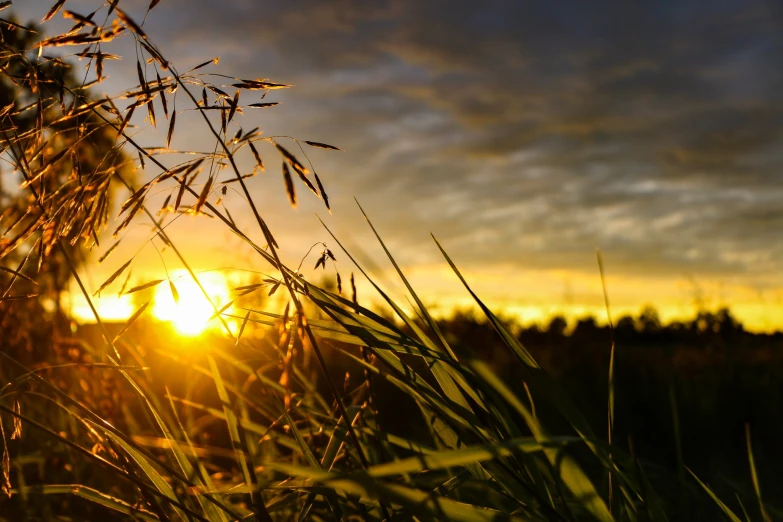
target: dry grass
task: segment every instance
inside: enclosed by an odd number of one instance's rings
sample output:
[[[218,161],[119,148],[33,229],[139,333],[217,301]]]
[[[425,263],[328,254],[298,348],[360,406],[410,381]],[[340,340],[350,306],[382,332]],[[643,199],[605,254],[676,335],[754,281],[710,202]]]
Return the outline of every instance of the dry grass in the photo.
[[[0,353],[3,382],[0,409],[4,453],[2,464],[5,513],[31,517],[62,516],[204,521],[320,519],[487,520],[662,520],[682,518],[678,507],[662,503],[641,463],[622,449],[597,436],[570,399],[474,293],[445,252],[441,251],[516,360],[526,394],[519,395],[481,362],[459,359],[378,235],[378,239],[412,297],[418,317],[412,318],[363,272],[396,317],[390,320],[340,294],[314,285],[280,262],[279,247],[245,181],[265,167],[261,152],[278,155],[287,198],[294,207],[302,185],[329,208],[328,194],[302,146],[336,150],[332,145],[244,131],[234,117],[276,102],[242,104],[250,90],[262,95],[288,86],[264,79],[242,79],[211,74],[212,59],[182,73],[117,3],[100,4],[91,16],[65,10],[59,0],[45,19],[60,15],[75,22],[72,31],[37,41],[29,28],[3,19],[5,40],[0,43],[3,82],[16,96],[0,109],[3,158],[23,179],[19,190],[6,188],[0,256],[3,261],[3,319],[36,301],[35,294],[64,292],[66,280],[74,277],[88,302],[92,301],[76,270],[84,248],[97,243],[108,223],[114,193],[125,192],[113,236],[121,237],[97,262],[105,262],[131,224],[145,216],[197,284],[199,280],[165,226],[182,214],[211,215],[248,246],[274,275],[239,289],[237,299],[260,293],[288,292],[283,314],[246,306],[237,336],[229,329],[227,307],[212,306],[230,341],[215,335],[210,351],[188,358],[172,348],[173,336],[145,346],[125,338],[132,323],[144,321],[146,301],[119,332],[110,332],[93,308],[104,339],[96,345],[52,346],[48,359],[22,358],[10,343]],[[101,48],[119,37],[132,39],[138,58],[124,57],[135,66],[139,84],[112,98],[93,94],[103,79],[104,61],[118,59]],[[191,153],[182,163],[168,164],[166,155],[177,132],[177,113],[197,111],[205,134],[215,139],[212,153]],[[410,423],[422,427],[421,437],[402,437],[395,428],[381,429],[378,392],[395,387],[417,410],[409,412]],[[254,243],[219,202],[229,186],[239,188],[264,242]],[[144,148],[133,138],[131,117],[143,110],[150,124],[166,129],[166,144],[158,148]],[[740,519],[704,485],[700,497],[693,480],[674,477],[693,503],[713,495],[719,508],[698,504],[705,521],[720,511],[732,520]],[[328,358],[347,359],[363,376],[358,382],[337,383]],[[76,81],[56,47],[90,64],[90,80]],[[132,259],[125,259],[99,291],[127,286]],[[747,443],[758,506],[747,510],[769,520]],[[26,484],[24,468],[35,463],[46,468],[36,484]],[[162,208],[150,208],[148,198],[162,187],[169,193]],[[158,366],[188,377],[186,383],[169,383]],[[552,431],[542,418],[564,418],[569,429]],[[238,166],[243,155],[255,162],[255,171],[243,172]],[[128,290],[135,293],[166,281],[157,279]],[[142,169],[149,180],[137,187],[135,171]],[[325,248],[316,267],[336,257]]]

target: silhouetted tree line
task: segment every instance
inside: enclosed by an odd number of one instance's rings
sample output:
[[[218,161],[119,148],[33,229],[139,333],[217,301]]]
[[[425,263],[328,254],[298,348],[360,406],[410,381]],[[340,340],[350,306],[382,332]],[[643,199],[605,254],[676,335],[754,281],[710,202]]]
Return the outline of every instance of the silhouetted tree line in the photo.
[[[715,311],[700,311],[693,319],[663,324],[654,308],[647,307],[636,317],[620,317],[612,332],[608,325],[599,325],[593,317],[581,318],[570,329],[564,317],[555,317],[546,325],[523,326],[508,320],[518,337],[543,368],[549,371],[570,393],[598,433],[606,437],[611,342],[615,342],[615,416],[614,441],[649,461],[671,471],[678,470],[676,417],[684,465],[718,477],[718,483],[743,482],[749,476],[745,439],[745,424],[750,425],[757,462],[779,462],[783,457],[778,442],[783,436],[783,420],[778,409],[783,397],[783,333],[752,333],[726,308]],[[515,357],[503,347],[491,325],[471,313],[463,312],[440,322],[457,354],[489,361],[497,373],[524,394]],[[766,483],[777,484],[773,466],[767,466],[760,474],[769,474]]]

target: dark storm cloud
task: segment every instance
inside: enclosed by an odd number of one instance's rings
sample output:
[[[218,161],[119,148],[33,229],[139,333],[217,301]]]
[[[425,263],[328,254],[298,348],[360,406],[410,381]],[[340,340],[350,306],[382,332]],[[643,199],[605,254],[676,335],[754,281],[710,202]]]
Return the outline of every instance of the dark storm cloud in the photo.
[[[210,53],[222,54],[221,69],[297,84],[293,91],[279,95],[286,103],[268,117],[266,126],[332,142],[350,151],[342,156],[319,157],[323,172],[330,172],[337,210],[351,207],[350,196],[359,196],[388,238],[414,260],[426,259],[417,249],[429,241],[425,231],[432,230],[466,262],[510,261],[534,267],[583,268],[597,245],[611,253],[619,269],[647,274],[779,272],[783,247],[777,236],[783,225],[781,173],[783,161],[783,8],[779,2],[746,1],[595,2],[447,1],[237,1],[224,3],[166,0],[148,23],[148,29],[175,58],[195,61]]]

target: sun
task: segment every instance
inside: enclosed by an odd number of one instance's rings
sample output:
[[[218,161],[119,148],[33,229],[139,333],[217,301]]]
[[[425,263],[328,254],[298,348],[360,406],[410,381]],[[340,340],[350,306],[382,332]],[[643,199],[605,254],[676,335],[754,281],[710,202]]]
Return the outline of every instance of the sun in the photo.
[[[208,329],[221,328],[220,320],[216,319],[210,320],[216,311],[207,299],[199,286],[192,278],[187,271],[176,271],[171,274],[171,280],[176,290],[172,290],[171,285],[161,284],[156,289],[152,313],[157,319],[171,323],[180,334],[188,336],[197,336]],[[230,296],[227,282],[221,274],[213,272],[197,274],[200,282],[212,302],[219,309],[229,302]],[[223,313],[231,313],[229,308]]]

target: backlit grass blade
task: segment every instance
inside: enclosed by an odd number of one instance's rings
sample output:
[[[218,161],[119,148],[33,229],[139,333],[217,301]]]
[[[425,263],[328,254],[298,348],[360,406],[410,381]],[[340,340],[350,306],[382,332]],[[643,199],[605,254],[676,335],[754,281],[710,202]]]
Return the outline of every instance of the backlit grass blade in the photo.
[[[613,442],[615,402],[615,347],[614,326],[611,314],[611,310],[605,275],[602,255],[600,250],[596,248],[596,253],[603,293],[608,324],[610,331],[610,351],[608,375],[608,394],[607,417],[607,439],[610,447]],[[613,510],[613,473],[609,469],[608,480],[608,500],[610,512]],[[611,452],[608,457],[611,459]]]
[[[339,420],[336,424],[325,450],[320,464],[322,469],[330,470],[335,459],[347,436],[347,430]],[[348,406],[346,409],[351,417],[348,421],[353,424],[360,411],[361,410],[357,407]]]
[[[242,477],[245,481],[245,484],[252,485],[254,482],[251,477],[244,451],[242,451],[242,441],[239,435],[239,431],[236,414],[231,406],[231,400],[226,389],[223,379],[212,355],[207,355],[210,370],[215,383],[220,401],[223,406],[223,410],[228,428],[228,432],[231,439],[231,446],[234,450],[237,462],[242,472]]]
[[[377,349],[374,354],[381,359],[394,371],[394,375],[384,373],[380,374],[390,382],[400,387],[407,393],[414,393],[416,397],[420,398],[423,402],[459,425],[483,438],[487,437],[478,419],[473,412],[465,409],[459,404],[455,403],[448,397],[442,395],[438,392],[413,370],[407,366],[393,353]],[[449,443],[456,445],[459,438],[454,432],[447,436]]]
[[[319,472],[310,468],[298,467],[280,463],[271,463],[268,467],[295,477],[302,477],[344,493],[398,505],[410,513],[438,520],[446,520],[458,522],[475,522],[522,521],[522,519],[499,511],[458,501],[426,491],[401,485],[377,481],[363,473],[346,474]]]
[[[122,336],[144,312],[151,302],[152,301],[146,301],[143,305],[139,307],[123,326],[114,339],[113,342],[115,342],[121,338]]]
[[[592,442],[595,438],[592,429],[581,412],[557,383],[543,371],[533,357],[511,333],[508,329],[489,309],[472,290],[454,263],[437,240],[433,237],[442,254],[466,289],[474,299],[507,346],[515,353],[523,364],[528,382],[539,392],[554,402],[560,411],[572,426],[583,438],[591,449],[596,452]]]
[[[638,461],[634,461],[634,465],[638,472],[640,485],[636,490],[643,502],[646,509],[648,518],[654,522],[668,522],[668,518],[662,504],[661,500],[653,488],[644,469]]]
[[[284,417],[303,453],[309,465],[314,469],[319,471],[323,471],[321,465],[315,456],[296,425],[290,416],[286,408],[282,405],[282,401],[278,400],[282,407]],[[335,514],[336,518],[341,519],[342,517],[338,515],[342,511],[335,496],[329,492],[325,494]],[[304,518],[310,510],[315,499],[315,495],[311,493],[307,498],[303,507],[300,513],[300,521]]]
[[[446,393],[446,397],[442,397],[424,381],[402,363],[398,357],[383,350],[375,350],[375,354],[395,370],[403,379],[392,379],[395,384],[406,386],[405,381],[409,380],[424,387],[423,391],[426,395],[425,403],[435,400],[450,399],[455,396]],[[359,323],[354,316],[339,308],[321,308],[328,314],[343,325],[347,329],[362,337],[366,337]],[[447,446],[453,448],[459,445],[460,437],[437,416],[427,416],[432,418],[432,422],[439,436]],[[465,423],[465,419],[475,418],[474,413],[464,406],[464,398],[459,393],[457,397],[462,399],[462,404],[453,404],[450,408],[455,408],[462,413],[452,417],[456,422],[464,423],[467,429],[481,433],[482,429],[475,420]],[[453,382],[448,376],[437,370],[433,375],[444,377],[446,383]],[[474,471],[479,476],[487,475],[481,470],[475,467]],[[372,341],[368,340],[368,345],[374,345]],[[486,434],[480,435],[486,439]],[[335,314],[341,313],[340,318]],[[431,365],[436,366],[437,361]]]
[[[729,519],[733,522],[742,522],[731,509],[717,497],[717,495],[704,483],[700,480],[696,474],[687,467],[685,468],[698,483],[702,487],[718,506]]]
[[[403,282],[416,303],[421,314],[427,324],[437,336],[443,349],[451,356],[451,358],[456,360],[456,356],[453,352],[437,324],[431,316],[398,265],[378,233],[362,207],[357,200],[357,204],[379,243],[382,247],[388,258],[394,267],[398,275]]]
[[[752,446],[751,438],[750,425],[746,423],[746,439],[748,458],[752,482],[762,519],[766,522],[770,522],[771,519],[766,511],[762,498],[760,483],[758,478]]]
[[[739,504],[745,518],[745,522],[751,522],[751,519],[738,493],[735,492],[735,496]]]
[[[170,436],[168,441],[170,445],[173,442],[176,447],[177,457],[178,461],[183,462],[182,467],[186,476],[194,476],[196,484],[201,484],[208,489],[212,489],[214,485],[201,460],[197,458],[195,460],[198,473],[190,463],[179,444],[173,436]],[[198,500],[210,520],[218,522],[227,522],[226,514],[223,510],[217,509],[213,503],[206,501],[199,496]],[[180,432],[192,454],[195,454],[194,447],[187,432],[183,426],[178,416],[168,389],[166,389],[166,395]]]
[[[120,438],[130,447],[135,449],[141,458],[146,458],[148,462],[152,462],[187,484],[188,478],[184,476],[178,476],[176,469],[170,467],[134,442],[132,438],[113,426],[75,399],[6,354],[0,351],[0,355],[6,360],[22,369],[27,377],[33,379],[43,387],[53,392],[58,397],[63,399],[63,403],[52,401],[54,405],[65,410],[72,417],[104,434],[111,434],[113,438]],[[25,422],[31,423],[68,445],[80,451],[85,452],[92,458],[96,459],[103,464],[117,469],[115,465],[95,456],[88,450],[27,418]],[[148,408],[152,408],[138,384],[121,366],[113,364],[108,367],[120,370],[126,378],[135,388],[136,393],[141,396]],[[221,509],[226,511],[234,516],[233,512],[224,505],[214,499],[208,499]],[[78,412],[73,412],[66,408],[65,404],[74,406]],[[166,497],[165,492],[155,489],[156,493]],[[135,480],[135,477],[127,477],[131,480]],[[0,410],[5,409],[1,404]]]
[[[568,455],[550,448],[545,448],[544,452],[560,479],[578,501],[582,505],[599,520],[608,522],[614,520],[591,481],[576,462]],[[519,413],[524,419],[536,439],[539,443],[546,444],[550,442],[550,438],[538,421],[515,395],[484,363],[474,362],[473,367],[477,374]]]
[[[261,437],[268,436],[277,443],[289,450],[300,452],[301,448],[295,439],[279,432],[272,430],[268,427],[245,419],[239,419],[243,430]],[[191,401],[182,398],[172,397],[175,402],[179,402],[187,406],[204,412],[219,420],[226,421],[226,415],[224,411]]]
[[[166,481],[150,462],[142,454],[120,437],[110,432],[106,432],[106,435],[122,448],[135,462],[161,494],[165,497],[176,502],[179,500],[170,484]],[[173,508],[181,518],[186,519],[185,513],[175,506]]]
[[[524,364],[532,368],[538,369],[539,365],[532,356],[484,304],[470,287],[454,263],[437,240],[433,235],[433,239],[444,257],[465,288],[474,299],[498,332],[503,340],[517,355]]]
[[[214,358],[211,354],[207,354],[207,357],[211,371],[225,415],[231,441],[231,445],[235,452],[236,458],[241,470],[244,481],[248,486],[252,486],[256,485],[255,475],[252,463],[248,465],[244,448],[244,443],[240,435],[240,430],[237,417],[232,408],[229,396]],[[256,515],[260,520],[271,522],[271,518],[264,505],[259,491],[254,490],[251,494]]]
[[[415,321],[408,317],[400,307],[387,295],[382,290],[368,275],[326,225],[321,222],[324,227],[345,253],[357,267],[386,302],[404,322],[406,326],[412,330],[418,339],[434,352],[442,350],[424,333]],[[461,378],[447,366],[442,366],[437,360],[432,366],[432,372],[446,393],[452,400],[470,408],[461,392],[471,394],[473,389],[469,386],[465,386]],[[463,384],[462,392],[457,388],[456,383]],[[474,399],[475,403],[481,405],[483,401]],[[401,278],[405,281],[403,273],[398,272]],[[446,351],[453,357],[449,350]],[[396,264],[392,258],[392,262]]]
[[[145,492],[152,493],[167,500],[177,511],[181,510],[188,513],[192,517],[203,522],[210,522],[188,508],[177,497],[168,495],[171,488],[164,484],[159,485],[151,485],[113,463],[95,454],[89,449],[52,430],[36,421],[0,404],[0,410],[23,421],[26,426],[31,426],[49,435],[63,444],[73,449],[119,476],[123,477]],[[123,440],[107,430],[105,433],[115,440]],[[153,474],[160,478],[159,474],[152,468]],[[136,452],[137,455],[144,459],[140,453]],[[96,428],[100,427],[90,421]],[[132,449],[132,445],[125,445]],[[145,465],[149,466],[149,463],[145,461]]]
[[[459,434],[452,426],[460,426],[464,432],[462,436],[477,437],[487,440],[488,435],[483,428],[474,424],[478,420],[466,421],[464,415],[473,415],[463,410],[462,414],[458,413],[460,407],[449,402],[445,397],[441,397],[425,381],[418,381],[415,372],[403,365],[399,359],[382,352],[378,352],[379,357],[396,370],[400,377],[385,372],[350,353],[343,354],[398,388],[415,399],[424,410],[426,418],[430,419],[431,424],[430,428],[437,433],[439,439],[444,438],[448,441],[453,441],[456,446],[464,446]],[[465,465],[475,477],[481,480],[489,480],[492,476],[481,465],[474,463]],[[511,491],[515,489],[506,479],[504,486]],[[519,498],[519,490],[514,493]],[[408,446],[403,442],[400,447]],[[444,418],[451,422],[444,422]],[[398,442],[390,438],[389,441]],[[503,482],[498,476],[499,482]]]
[[[426,471],[432,471],[449,468],[511,456],[516,451],[527,453],[536,453],[544,451],[544,446],[536,440],[531,438],[522,438],[497,443],[492,445],[469,446],[454,450],[440,451],[424,455],[420,455],[388,463],[372,466],[366,472],[371,476],[377,478],[381,477]],[[578,437],[556,438],[552,437],[548,442],[552,447],[582,441]]]
[[[340,317],[341,321],[335,321],[313,320],[314,332],[322,338],[356,345],[388,350],[404,354],[417,355],[450,363],[442,352],[437,352],[404,334],[395,332],[387,332],[382,325],[378,325],[373,320],[339,306],[330,298],[334,297],[315,287],[308,285],[308,290],[313,301],[330,314]]]
[[[159,402],[154,393],[146,393],[141,384],[124,370],[122,372],[126,379],[133,387],[140,398],[147,405],[147,411],[151,414],[164,437],[168,442],[176,461],[180,468],[188,486],[204,486],[200,476],[194,469],[177,440],[171,432],[161,414],[162,410]],[[234,516],[236,514],[227,509],[225,505],[218,503],[213,499],[198,498],[198,502],[211,521],[219,522],[223,519],[222,515],[217,511],[216,506]]]
[[[287,410],[283,407],[282,409],[284,417],[293,434],[295,439],[299,445],[302,452],[309,465],[318,470],[322,470],[321,465],[315,456],[296,425],[290,416]]]
[[[237,359],[226,352],[218,352],[213,354],[240,370],[249,369],[251,375],[258,379],[264,386],[276,391],[282,389],[277,382],[252,369],[245,363]],[[224,381],[225,388],[231,393],[268,419],[274,420],[277,416],[272,409],[262,402],[252,400],[251,398],[243,394],[241,390],[232,384]],[[169,358],[178,363],[193,370],[198,373],[206,376],[212,379],[212,374],[210,370],[202,366],[195,364],[188,360],[167,351],[161,350],[156,350],[159,354]]]
[[[73,495],[88,501],[102,506],[122,514],[127,515],[133,520],[137,520],[147,522],[159,522],[159,518],[150,512],[128,503],[121,499],[106,494],[89,487],[77,484],[64,484],[62,485],[51,485],[29,486],[12,490],[11,494],[19,494],[23,495],[27,494],[58,495]]]
[[[364,341],[361,345],[382,349],[387,348],[397,350],[403,353],[413,353],[432,358],[436,360],[432,371],[441,376],[447,383],[453,381],[481,408],[485,407],[484,401],[477,395],[473,387],[467,382],[463,373],[466,368],[457,366],[454,360],[433,345],[421,330],[414,329],[417,339],[400,330],[397,326],[378,316],[371,311],[338,295],[307,284],[308,293],[315,302],[323,308],[328,308],[334,313],[347,316],[357,323],[355,327],[349,327],[342,323],[343,328],[354,334],[354,338],[345,338],[343,342],[351,342],[358,344],[353,339],[358,338]],[[407,325],[417,328],[416,323],[409,320],[402,310],[395,308]],[[372,334],[372,338],[377,339],[378,343],[367,343],[367,334]],[[452,393],[453,398],[458,399],[461,397]],[[326,335],[335,335],[328,331]]]

